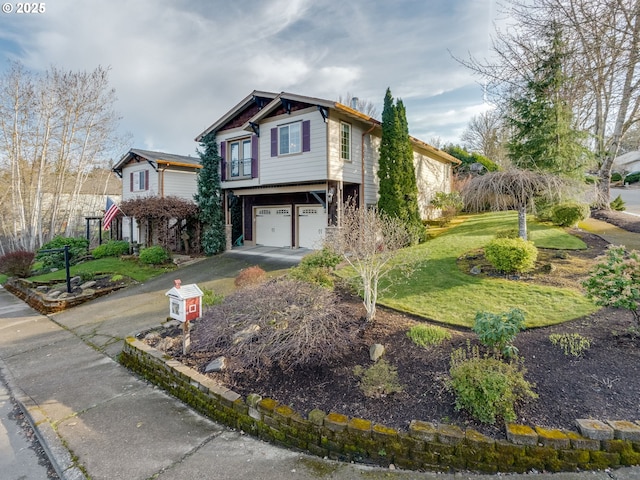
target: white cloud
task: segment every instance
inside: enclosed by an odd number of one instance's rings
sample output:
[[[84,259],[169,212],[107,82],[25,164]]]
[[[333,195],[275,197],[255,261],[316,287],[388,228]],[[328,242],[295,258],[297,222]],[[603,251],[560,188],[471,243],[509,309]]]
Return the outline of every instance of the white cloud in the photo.
[[[426,140],[433,136],[449,137],[462,130],[483,100],[472,76],[451,57],[449,51],[465,58],[467,51],[484,56],[487,47],[494,0],[450,0],[381,2],[318,0],[237,0],[233,2],[194,0],[56,0],[41,17],[18,18],[0,33],[0,50],[8,57],[20,59],[28,68],[45,70],[50,65],[76,70],[91,70],[99,65],[111,67],[111,81],[119,99],[117,107],[123,117],[122,127],[135,135],[135,146],[187,154],[195,152],[194,137],[254,89],[289,92],[332,99],[350,92],[381,107],[386,87],[406,102],[412,134]]]

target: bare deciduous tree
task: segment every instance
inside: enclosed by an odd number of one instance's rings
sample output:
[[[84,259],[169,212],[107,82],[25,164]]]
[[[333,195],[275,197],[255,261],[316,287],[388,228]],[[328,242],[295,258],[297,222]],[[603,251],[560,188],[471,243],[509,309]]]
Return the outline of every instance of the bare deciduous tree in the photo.
[[[379,113],[374,103],[368,100],[362,99],[353,95],[349,91],[345,96],[339,95],[338,102],[342,104],[350,107],[373,118],[378,118]]]
[[[376,209],[356,206],[352,200],[344,205],[341,212],[340,226],[328,234],[325,243],[325,247],[341,255],[355,271],[359,279],[367,320],[372,321],[376,313],[376,304],[379,292],[380,280],[390,275],[392,271],[401,272],[408,274],[407,270],[402,271],[402,265],[393,261],[398,250],[410,244],[411,236],[402,220],[379,213]]]
[[[503,123],[503,115],[496,109],[491,109],[472,117],[461,137],[461,140],[468,151],[479,153],[501,166],[506,167],[509,163],[505,146],[507,139],[506,129]]]
[[[527,236],[526,215],[528,211],[532,211],[535,207],[534,200],[538,198],[543,198],[550,201],[558,201],[566,190],[568,185],[566,181],[557,176],[545,173],[510,168],[504,171],[490,172],[482,176],[474,177],[464,184],[461,192],[464,200],[466,209],[474,212],[489,210],[499,211],[510,210],[517,210],[519,222],[519,236],[526,240]]]

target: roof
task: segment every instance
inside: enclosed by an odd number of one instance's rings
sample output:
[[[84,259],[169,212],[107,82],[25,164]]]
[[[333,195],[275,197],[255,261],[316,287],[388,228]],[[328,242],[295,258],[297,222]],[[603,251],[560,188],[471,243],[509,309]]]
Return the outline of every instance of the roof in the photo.
[[[217,130],[252,104],[259,101],[265,104],[257,112],[242,125],[242,129],[252,132],[252,125],[257,123],[282,105],[283,101],[289,101],[305,103],[322,108],[333,109],[349,117],[371,124],[373,130],[380,131],[382,125],[380,121],[339,102],[285,92],[277,93],[253,90],[254,91],[237,104],[223,116],[197,136],[195,140],[199,142],[209,133]],[[461,164],[460,160],[443,151],[416,138],[409,136],[414,148],[422,149],[438,160],[455,164]]]
[[[177,298],[183,300],[191,298],[202,297],[203,293],[199,287],[195,284],[189,284],[185,285],[181,285],[178,287],[174,287],[165,293],[165,295],[170,297]]]
[[[150,163],[155,167],[159,165],[164,165],[182,167],[201,168],[200,159],[199,157],[195,157],[172,154],[164,152],[151,151],[131,148],[116,164],[113,168],[113,171],[120,173],[125,165],[134,160],[145,160]]]

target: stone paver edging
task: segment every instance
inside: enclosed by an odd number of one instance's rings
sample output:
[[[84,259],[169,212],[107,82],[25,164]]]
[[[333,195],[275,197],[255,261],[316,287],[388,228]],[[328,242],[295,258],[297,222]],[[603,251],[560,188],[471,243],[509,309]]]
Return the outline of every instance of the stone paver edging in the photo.
[[[253,394],[245,398],[133,337],[127,339],[119,359],[123,365],[186,403],[199,412],[219,422],[275,444],[334,459],[387,466],[392,464],[403,469],[437,471],[454,471],[467,470],[486,473],[506,472],[599,470],[640,464],[640,423],[628,421],[610,421],[606,423],[589,419],[576,421],[580,434],[576,432],[513,424],[506,425],[507,440],[495,440],[471,429],[463,430],[455,425],[437,424],[413,420],[408,431],[399,430],[358,418],[350,418],[337,412],[311,411],[307,418],[272,399]]]

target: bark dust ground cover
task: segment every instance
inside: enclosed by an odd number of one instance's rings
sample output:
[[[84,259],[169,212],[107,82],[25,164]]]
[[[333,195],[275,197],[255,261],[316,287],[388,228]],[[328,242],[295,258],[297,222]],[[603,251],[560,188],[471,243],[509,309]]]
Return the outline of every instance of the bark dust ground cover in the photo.
[[[411,326],[429,321],[380,306],[374,322],[367,324],[349,354],[331,366],[320,368],[307,368],[285,373],[276,367],[261,371],[258,376],[229,371],[209,375],[242,395],[253,393],[272,398],[304,415],[313,409],[338,412],[353,417],[366,418],[390,427],[406,429],[412,419],[459,425],[477,429],[496,438],[505,438],[503,425],[481,425],[467,414],[454,408],[454,395],[447,386],[450,356],[454,349],[477,344],[477,336],[467,329],[451,329],[452,337],[439,346],[424,348],[416,346],[406,335]],[[534,384],[538,399],[517,407],[518,423],[575,430],[574,421],[579,418],[640,420],[640,334],[629,311],[605,308],[591,315],[548,327],[525,330],[518,335],[515,342],[527,372],[524,377]],[[607,243],[597,236],[580,231],[575,231],[588,245],[588,250],[572,251],[567,258],[560,258],[555,251],[541,251],[537,272],[512,280],[558,286],[578,286],[587,273],[595,258],[605,251]],[[358,386],[359,378],[353,373],[356,366],[370,367],[369,348],[374,343],[383,344],[386,350],[383,358],[396,367],[403,388],[401,392],[378,398],[366,398]],[[181,355],[180,329],[164,331],[165,336],[175,336],[174,341],[164,341],[164,349],[183,362],[200,371],[220,352],[200,353],[185,357]],[[561,348],[550,341],[549,336],[555,333],[577,333],[590,340],[591,347],[579,357],[566,355]],[[360,299],[344,294],[342,299],[356,315],[364,315]],[[640,232],[640,224],[624,216],[617,225],[632,231]],[[483,266],[481,275],[499,275],[478,257],[472,263]],[[469,261],[461,256],[457,267],[468,273]],[[549,263],[556,265],[552,272],[547,272],[543,266]],[[608,217],[613,224],[616,219]]]

